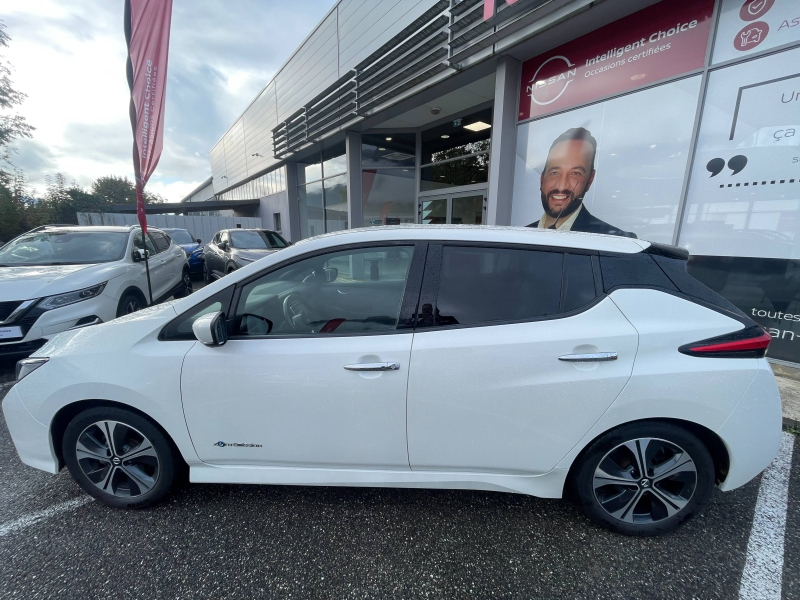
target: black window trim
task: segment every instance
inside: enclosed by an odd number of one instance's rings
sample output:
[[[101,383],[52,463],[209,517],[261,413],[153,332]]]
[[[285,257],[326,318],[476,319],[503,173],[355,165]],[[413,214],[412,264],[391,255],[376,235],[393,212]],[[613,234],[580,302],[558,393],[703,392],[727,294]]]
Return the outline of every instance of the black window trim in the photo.
[[[428,240],[388,240],[346,244],[329,247],[288,259],[261,271],[236,284],[229,312],[225,314],[230,341],[290,339],[318,339],[403,334],[414,333],[414,328],[408,326],[408,322],[414,321],[419,297],[419,289],[422,284],[425,257],[428,247]],[[385,248],[393,246],[413,246],[413,254],[400,307],[397,327],[392,330],[362,332],[299,334],[271,334],[260,336],[243,336],[233,335],[234,318],[230,315],[235,315],[241,298],[242,289],[250,283],[280,269],[310,258],[352,250],[375,248]]]
[[[555,246],[484,241],[430,240],[430,243],[415,326],[415,332],[419,333],[433,331],[507,325],[555,320],[572,317],[587,311],[605,299],[609,294],[602,291],[602,284],[598,291],[599,261],[600,251],[596,250]],[[432,322],[436,307],[444,246],[540,251],[559,253],[563,254],[561,289],[559,313],[537,317],[528,317],[521,319],[486,321],[477,323],[442,325],[434,325]],[[567,254],[588,255],[592,257],[592,266],[595,282],[595,298],[584,306],[567,312],[562,312],[564,299],[564,279],[563,272]]]

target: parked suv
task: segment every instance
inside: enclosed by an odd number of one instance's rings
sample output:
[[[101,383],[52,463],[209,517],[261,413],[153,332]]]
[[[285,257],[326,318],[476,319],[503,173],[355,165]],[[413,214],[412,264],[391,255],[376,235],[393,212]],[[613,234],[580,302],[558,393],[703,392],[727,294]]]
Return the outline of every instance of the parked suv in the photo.
[[[773,374],[764,356],[771,337],[764,329],[686,272],[686,251],[628,238],[535,229],[418,226],[362,229],[312,238],[247,266],[180,301],[152,309],[145,315],[62,334],[18,366],[18,381],[2,402],[7,423],[22,462],[55,474],[64,463],[86,492],[110,506],[138,509],[165,496],[180,465],[188,464],[191,482],[472,489],[514,492],[555,499],[573,488],[591,521],[623,534],[648,536],[672,530],[701,510],[715,485],[726,491],[744,485],[772,462],[781,441],[781,403]]]
[[[273,231],[258,229],[229,229],[219,231],[204,248],[204,259],[203,272],[205,281],[209,282],[226,275],[241,267],[291,245],[279,234]]]
[[[148,291],[143,252],[148,250],[153,296],[156,302],[172,295],[180,297],[192,292],[185,252],[160,230],[149,229],[145,244],[139,226],[115,227],[42,226],[18,237],[0,249],[0,354],[28,354],[43,345],[47,339],[62,331],[99,324],[148,306]]]
[[[193,236],[188,230],[179,228],[163,228],[162,231],[168,235],[173,241],[183,249],[186,255],[191,275],[201,276],[203,272],[203,251],[202,240]]]

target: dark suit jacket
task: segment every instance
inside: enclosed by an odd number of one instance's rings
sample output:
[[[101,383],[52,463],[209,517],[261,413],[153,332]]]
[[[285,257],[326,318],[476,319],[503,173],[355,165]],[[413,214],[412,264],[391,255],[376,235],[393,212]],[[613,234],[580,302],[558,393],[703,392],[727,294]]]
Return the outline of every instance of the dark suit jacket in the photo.
[[[595,217],[583,206],[579,214],[573,224],[571,230],[579,232],[595,233],[620,236],[632,238],[638,238],[633,232],[625,232]],[[527,225],[527,227],[538,227],[539,221]]]

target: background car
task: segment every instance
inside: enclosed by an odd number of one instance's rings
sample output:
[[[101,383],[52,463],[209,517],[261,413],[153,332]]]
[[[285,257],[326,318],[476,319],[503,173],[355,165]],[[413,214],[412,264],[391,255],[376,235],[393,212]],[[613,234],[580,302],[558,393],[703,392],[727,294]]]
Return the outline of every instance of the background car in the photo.
[[[254,229],[226,229],[215,234],[210,243],[205,245],[203,272],[205,281],[209,282],[226,275],[254,261],[269,255],[291,245],[278,233],[270,230]]]
[[[112,227],[42,226],[18,237],[0,249],[0,355],[28,354],[45,343],[47,339],[62,331],[98,324],[135,311],[148,305],[148,287],[142,251],[146,248],[148,253],[154,302],[158,302],[170,296],[182,297],[192,292],[185,252],[158,229],[149,229],[145,245],[140,227]]]
[[[188,230],[177,228],[162,228],[162,231],[172,238],[173,241],[183,249],[186,255],[191,275],[203,276],[203,251],[202,240],[193,236]]]
[[[17,382],[2,403],[8,426],[23,463],[54,473],[64,464],[87,493],[112,507],[137,508],[152,504],[167,494],[177,468],[186,462],[193,482],[473,489],[512,492],[555,498],[574,488],[587,516],[597,524],[627,535],[654,535],[674,529],[701,510],[716,483],[724,492],[745,484],[773,461],[781,440],[781,403],[773,374],[764,356],[771,337],[748,317],[686,273],[686,251],[628,238],[532,229],[421,226],[342,232],[310,239],[247,266],[184,299],[133,317],[59,335],[30,359],[19,362]]]

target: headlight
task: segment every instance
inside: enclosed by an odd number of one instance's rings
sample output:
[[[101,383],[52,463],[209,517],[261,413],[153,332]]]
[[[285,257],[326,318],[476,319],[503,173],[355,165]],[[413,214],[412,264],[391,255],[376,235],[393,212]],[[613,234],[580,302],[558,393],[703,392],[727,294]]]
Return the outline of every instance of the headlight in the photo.
[[[43,358],[29,358],[18,361],[16,365],[16,382],[20,381],[25,377],[49,361],[49,358],[41,357]]]
[[[50,310],[96,297],[100,295],[106,286],[107,282],[102,283],[85,289],[47,297],[37,306],[43,310]]]

